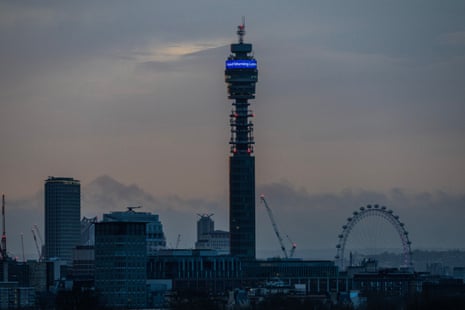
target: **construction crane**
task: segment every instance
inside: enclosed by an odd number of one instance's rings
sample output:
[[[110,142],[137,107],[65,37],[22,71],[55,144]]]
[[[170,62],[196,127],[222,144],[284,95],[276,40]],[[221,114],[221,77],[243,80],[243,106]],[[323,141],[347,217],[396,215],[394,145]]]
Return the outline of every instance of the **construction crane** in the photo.
[[[21,239],[22,255],[22,261],[25,262],[26,262],[25,257],[24,246],[24,242],[23,233],[21,233]]]
[[[284,256],[286,259],[289,258],[282,238],[280,234],[276,223],[273,215],[272,211],[268,205],[266,200],[263,194],[260,197],[267,211],[271,222],[275,233],[277,237],[281,247],[281,251],[283,252]],[[292,255],[293,254],[293,250],[291,250]]]
[[[127,208],[129,213],[130,212],[135,212],[134,209],[139,209],[143,207],[141,206],[128,206]]]
[[[41,234],[37,224],[36,225],[35,223],[34,228],[36,232],[37,236],[39,239],[41,246],[45,243],[44,242]]]
[[[39,262],[42,261],[42,255],[41,250],[38,243],[36,233],[33,228],[32,230],[31,228],[31,230],[33,237],[36,247],[38,253],[39,261]]]
[[[289,258],[293,258],[293,256],[297,246],[295,242],[294,243],[288,235],[286,235],[287,239],[288,239],[292,246],[290,251]]]

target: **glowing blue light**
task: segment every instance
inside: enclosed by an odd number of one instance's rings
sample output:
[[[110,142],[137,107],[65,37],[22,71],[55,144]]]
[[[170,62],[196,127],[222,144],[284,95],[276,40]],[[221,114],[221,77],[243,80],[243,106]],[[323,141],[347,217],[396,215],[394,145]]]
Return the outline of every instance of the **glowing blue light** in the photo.
[[[226,69],[256,69],[257,67],[257,61],[255,60],[226,60]]]

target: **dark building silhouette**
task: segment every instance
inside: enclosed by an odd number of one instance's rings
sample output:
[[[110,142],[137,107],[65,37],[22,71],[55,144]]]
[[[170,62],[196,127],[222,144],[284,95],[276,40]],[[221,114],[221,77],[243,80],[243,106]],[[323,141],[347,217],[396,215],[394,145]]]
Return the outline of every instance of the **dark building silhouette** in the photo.
[[[146,222],[141,222],[113,221],[111,222],[100,222],[95,224],[95,287],[101,294],[104,299],[105,306],[116,308],[142,308],[146,307],[147,290],[146,287],[147,273]]]
[[[160,250],[156,255],[149,257],[147,267],[147,275],[148,279],[166,279],[172,281],[172,289],[179,292],[188,291],[219,293],[231,288],[240,287],[243,276],[241,262],[237,257],[233,257],[229,255],[218,255],[217,251],[209,250],[190,250],[175,249],[173,250]]]
[[[220,230],[214,230],[214,222],[211,218],[214,214],[198,214],[200,218],[197,222],[197,240],[195,244],[195,249],[208,249],[215,250],[219,253],[224,254],[229,254],[230,250],[230,236],[229,232]]]
[[[81,224],[80,219],[80,181],[71,178],[57,177],[49,177],[45,182],[45,258],[48,260],[54,258],[72,263],[73,250],[80,242],[81,232],[80,228]]]
[[[79,245],[89,246],[93,246],[95,243],[95,223],[97,223],[97,218],[96,216],[91,218],[83,217],[81,220],[81,226],[80,230],[81,234],[81,240]]]
[[[82,245],[76,247],[73,253],[73,265],[72,272],[73,286],[79,288],[90,288],[94,287],[95,283],[95,249],[94,245]]]
[[[231,131],[229,167],[230,200],[229,217],[230,241],[230,249],[231,255],[247,259],[255,259],[256,254],[255,241],[255,159],[253,155],[253,147],[254,143],[252,118],[254,113],[249,109],[249,100],[255,99],[255,87],[258,77],[257,63],[252,54],[252,44],[244,43],[245,27],[244,23],[239,26],[237,32],[240,41],[230,46],[231,54],[225,62],[225,81],[228,86],[228,98],[233,100],[230,118]]]
[[[214,221],[210,218],[214,215],[212,214],[198,214],[199,218],[200,217],[198,221],[197,222],[197,241],[203,239],[203,236],[209,234],[214,231]]]
[[[133,210],[136,208],[141,208],[139,207],[128,207],[128,210],[123,212],[119,211],[115,211],[108,214],[103,214],[103,222],[142,222],[146,224],[147,255],[151,255],[155,254],[158,250],[166,248],[166,240],[163,229],[163,225],[159,219],[159,215],[148,212],[137,212]]]

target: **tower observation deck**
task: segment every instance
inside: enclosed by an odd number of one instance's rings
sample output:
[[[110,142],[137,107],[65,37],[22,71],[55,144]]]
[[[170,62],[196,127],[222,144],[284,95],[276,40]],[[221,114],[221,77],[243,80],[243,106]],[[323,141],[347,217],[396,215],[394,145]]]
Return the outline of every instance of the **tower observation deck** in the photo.
[[[254,115],[247,100],[255,99],[255,85],[258,79],[257,62],[252,55],[252,44],[244,43],[243,38],[245,34],[245,26],[244,21],[238,28],[237,33],[239,38],[238,43],[230,45],[231,54],[225,62],[225,79],[228,91],[228,98],[233,100],[230,118],[231,136],[230,140],[229,175],[230,194],[229,199],[230,204],[229,213],[230,245],[230,254],[247,259],[255,259],[255,159],[253,155],[254,148],[253,125],[251,120]]]

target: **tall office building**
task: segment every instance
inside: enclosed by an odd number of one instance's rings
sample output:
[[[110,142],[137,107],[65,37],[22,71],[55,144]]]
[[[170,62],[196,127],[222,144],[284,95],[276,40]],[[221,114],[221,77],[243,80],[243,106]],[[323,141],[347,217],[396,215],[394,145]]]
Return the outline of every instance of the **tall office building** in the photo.
[[[134,209],[136,207],[128,207],[128,211],[122,212],[118,211],[107,214],[103,214],[103,222],[142,222],[146,223],[146,237],[147,255],[154,255],[161,249],[166,249],[166,239],[164,233],[162,224],[157,214],[153,214],[149,212],[135,212]]]
[[[56,177],[49,177],[45,182],[45,258],[48,260],[56,258],[71,263],[73,255],[73,250],[80,242],[81,233],[80,228],[80,182],[72,178]]]
[[[230,254],[230,235],[228,231],[214,230],[214,222],[212,219],[213,214],[198,214],[200,218],[197,222],[197,240],[195,244],[195,249],[208,249],[215,250],[221,254]]]
[[[249,100],[255,98],[255,85],[258,79],[257,63],[252,54],[252,44],[244,43],[245,27],[244,23],[238,27],[237,33],[239,39],[238,43],[231,44],[230,48],[231,54],[225,64],[225,81],[228,86],[228,98],[233,100],[230,118],[231,133],[229,165],[230,205],[229,212],[230,246],[231,255],[247,259],[255,259],[255,159],[253,155],[253,147],[254,143],[252,118],[254,113],[249,109]]]
[[[210,218],[214,215],[212,214],[198,214],[199,218],[200,217],[198,221],[197,222],[197,240],[201,240],[203,236],[208,234],[214,231],[214,221]]]
[[[147,290],[146,286],[147,276],[146,226],[146,222],[130,222],[122,221],[120,222],[112,221],[110,222],[101,222],[95,224],[95,287],[101,294],[107,307],[131,309],[144,308],[147,306]]]

